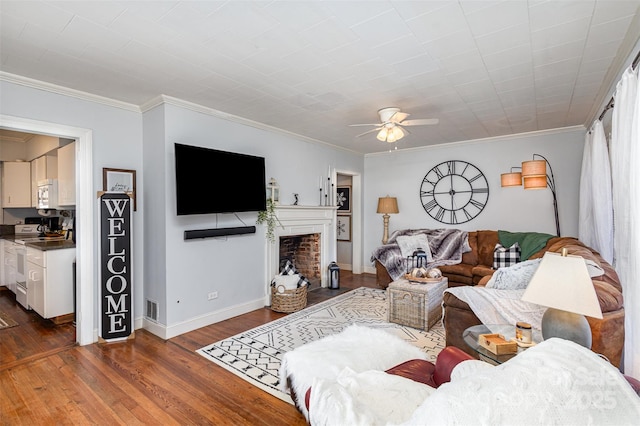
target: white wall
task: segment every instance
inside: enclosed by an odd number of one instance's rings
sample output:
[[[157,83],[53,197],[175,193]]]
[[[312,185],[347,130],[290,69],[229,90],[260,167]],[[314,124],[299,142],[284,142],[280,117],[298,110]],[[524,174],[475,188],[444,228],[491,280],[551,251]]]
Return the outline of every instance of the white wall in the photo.
[[[139,175],[142,171],[142,127],[141,115],[136,112],[74,97],[38,89],[2,80],[0,84],[0,92],[2,96],[0,103],[0,114],[74,127],[89,129],[93,130],[93,185],[95,193],[102,190],[102,168],[106,167],[138,170]],[[139,197],[137,210],[133,217],[134,241],[133,266],[134,270],[134,308],[137,319],[142,315],[143,247],[141,243],[143,236],[143,229],[142,215],[144,211],[144,203]],[[94,262],[95,278],[89,283],[82,282],[77,285],[93,286],[96,298],[94,306],[94,329],[97,329],[98,295],[97,258]],[[138,193],[144,193],[144,186],[138,177],[137,187]],[[97,218],[92,218],[97,230]],[[79,217],[83,212],[77,209],[76,213]]]
[[[145,280],[143,284],[143,299],[158,303],[158,323],[167,325],[166,292],[166,262],[165,213],[167,174],[167,162],[164,146],[164,108],[156,108],[143,114],[143,166],[144,172],[142,176],[145,188],[144,194],[139,194],[144,197],[145,211],[144,224],[145,238],[143,243],[145,248],[143,262]],[[152,327],[151,331],[161,334],[162,326],[159,331]],[[154,325],[149,322],[148,327]]]
[[[184,241],[184,230],[255,225],[257,213],[239,213],[237,217],[232,214],[177,216],[175,195],[174,142],[260,156],[266,158],[266,178],[274,177],[279,182],[281,205],[291,205],[294,201],[293,193],[299,193],[299,205],[318,206],[318,176],[327,176],[329,166],[363,173],[363,156],[321,145],[298,140],[292,137],[222,119],[216,116],[169,103],[161,105],[144,114],[144,147],[145,183],[149,196],[145,219],[148,226],[145,235],[145,267],[148,280],[145,286],[145,296],[160,303],[159,334],[168,337],[264,306],[267,284],[265,277],[266,243],[264,226],[259,226],[256,234]],[[224,182],[202,182],[203,195],[215,196],[216,185],[234,185],[242,192],[242,182]],[[218,292],[218,299],[207,301],[207,293]],[[335,260],[336,254],[333,246],[330,257]]]
[[[370,259],[371,252],[381,244],[383,229],[382,216],[376,213],[378,197],[389,195],[398,198],[399,214],[391,215],[389,227],[391,231],[408,228],[457,228],[469,231],[483,229],[542,232],[556,234],[551,190],[525,190],[521,187],[501,188],[499,174],[509,172],[511,167],[521,166],[521,162],[532,159],[534,153],[544,155],[552,166],[556,184],[561,234],[565,236],[577,236],[579,198],[579,184],[585,129],[580,127],[562,129],[466,142],[450,145],[369,155],[365,157],[364,226],[363,262],[367,272],[375,272]],[[455,226],[440,223],[427,214],[421,203],[419,192],[423,177],[432,167],[446,160],[463,160],[475,165],[483,172],[489,183],[489,197],[486,206],[477,217],[466,223]]]
[[[484,211],[461,229],[505,229],[515,231],[527,230],[555,233],[550,191],[525,191],[520,188],[499,188],[499,175],[537,152],[546,156],[554,168],[558,192],[562,235],[577,235],[578,190],[584,130],[579,128],[471,142],[447,146],[372,155],[366,157],[223,119],[175,105],[157,107],[143,114],[133,110],[37,89],[2,80],[0,113],[93,130],[93,187],[96,192],[102,189],[102,167],[137,169],[138,210],[134,213],[134,276],[135,316],[139,320],[143,314],[145,296],[160,303],[160,321],[152,330],[159,335],[170,337],[248,310],[261,303],[265,290],[264,227],[253,235],[185,242],[183,230],[239,225],[236,218],[230,215],[182,217],[175,216],[173,143],[178,142],[266,156],[267,177],[275,177],[280,184],[282,204],[293,204],[293,193],[298,193],[301,205],[318,205],[318,176],[326,176],[329,165],[339,171],[363,175],[363,264],[373,273],[368,257],[382,238],[382,217],[375,213],[377,198],[388,194],[398,197],[400,214],[391,216],[390,230],[411,227],[445,227],[424,213],[418,194],[421,180],[429,169],[440,162],[452,159],[469,161],[484,172],[490,183],[489,201]],[[219,298],[210,302],[205,299],[208,291],[219,291]],[[248,224],[255,223],[255,213],[239,216]]]
[[[318,205],[317,188],[318,176],[326,176],[329,167],[363,173],[363,156],[324,145],[298,140],[293,137],[225,120],[212,115],[170,105],[154,108],[143,115],[132,106],[115,107],[101,100],[95,102],[75,97],[2,81],[1,91],[0,114],[88,129],[93,132],[93,186],[96,193],[102,189],[102,167],[136,169],[138,210],[134,213],[134,306],[137,323],[142,319],[145,298],[159,303],[159,323],[150,325],[151,330],[162,337],[170,337],[263,305],[266,292],[264,227],[253,235],[191,241],[183,241],[183,230],[242,225],[233,215],[207,215],[178,218],[175,213],[173,142],[178,142],[265,156],[267,177],[275,177],[281,186],[281,204],[293,204],[293,192],[299,194],[299,205]],[[97,330],[98,292],[96,275],[92,283],[96,297],[94,306],[95,318],[93,328]],[[256,213],[243,213],[240,218],[249,225],[255,224]],[[210,302],[205,299],[209,291],[219,291],[219,298]],[[203,182],[203,190],[211,190],[208,184]],[[99,269],[95,258],[94,267],[96,274]],[[335,246],[331,254],[335,259]]]

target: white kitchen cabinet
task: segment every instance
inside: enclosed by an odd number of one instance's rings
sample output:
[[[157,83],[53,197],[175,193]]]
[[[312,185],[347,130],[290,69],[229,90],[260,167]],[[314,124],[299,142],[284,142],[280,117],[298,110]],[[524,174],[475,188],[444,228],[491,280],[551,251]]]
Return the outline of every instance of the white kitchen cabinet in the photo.
[[[75,184],[76,160],[75,149],[76,143],[73,142],[58,149],[57,155],[58,163],[58,204],[61,206],[75,206],[76,200],[76,182]]]
[[[44,155],[31,161],[31,197],[32,207],[37,207],[37,200],[38,182],[47,179],[57,179],[57,175],[58,161],[57,156],[49,155]]]
[[[31,166],[29,162],[3,162],[2,185],[2,199],[4,208],[18,208],[31,207]]]
[[[50,318],[73,313],[75,309],[74,304],[73,271],[73,264],[75,257],[75,248],[58,249],[44,251],[31,247],[27,247],[27,277],[28,299],[29,306],[44,318]]]
[[[3,240],[3,252],[4,250],[3,259],[3,284],[13,292],[16,293],[16,278],[17,256],[15,249],[17,246],[17,244],[11,241]]]

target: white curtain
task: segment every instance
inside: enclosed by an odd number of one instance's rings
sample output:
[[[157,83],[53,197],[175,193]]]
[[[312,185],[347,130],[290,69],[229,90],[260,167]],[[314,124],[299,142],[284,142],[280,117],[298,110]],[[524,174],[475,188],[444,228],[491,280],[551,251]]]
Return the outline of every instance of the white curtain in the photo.
[[[614,108],[612,120],[611,160],[612,172],[614,219],[614,266],[622,283],[625,309],[625,332],[624,373],[640,379],[640,99],[638,79],[638,72],[628,67],[618,84],[614,98]]]
[[[608,263],[613,264],[614,252],[613,210],[611,168],[607,143],[602,122],[597,120],[585,137],[580,187],[579,232],[579,239],[587,245],[598,251]]]
[[[585,136],[585,139],[581,172],[579,198],[579,211],[578,234],[579,239],[587,245],[593,247],[594,240],[592,230],[593,217],[592,214],[592,206],[593,202],[592,198],[591,183],[593,179],[591,165],[591,150],[593,138],[593,131],[588,131]]]

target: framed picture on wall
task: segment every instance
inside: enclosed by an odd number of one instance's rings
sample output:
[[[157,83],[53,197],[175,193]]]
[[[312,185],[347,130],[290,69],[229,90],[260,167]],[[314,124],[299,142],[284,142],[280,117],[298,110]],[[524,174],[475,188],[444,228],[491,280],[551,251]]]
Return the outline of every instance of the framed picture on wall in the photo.
[[[103,191],[122,191],[131,194],[133,199],[134,211],[137,209],[136,196],[136,171],[134,170],[121,169],[107,168],[103,168]]]
[[[337,241],[351,241],[351,215],[338,215],[337,218]]]
[[[351,186],[337,186],[336,199],[337,211],[340,215],[340,213],[351,213]]]

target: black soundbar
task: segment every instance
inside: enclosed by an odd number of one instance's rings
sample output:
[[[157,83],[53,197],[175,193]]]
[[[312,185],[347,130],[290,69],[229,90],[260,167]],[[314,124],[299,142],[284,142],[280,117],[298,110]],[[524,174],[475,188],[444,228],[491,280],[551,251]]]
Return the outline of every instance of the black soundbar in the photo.
[[[248,234],[256,232],[256,226],[245,226],[243,227],[217,228],[211,229],[192,230],[188,230],[184,231],[184,239],[186,240],[204,238],[216,237],[232,235]]]

